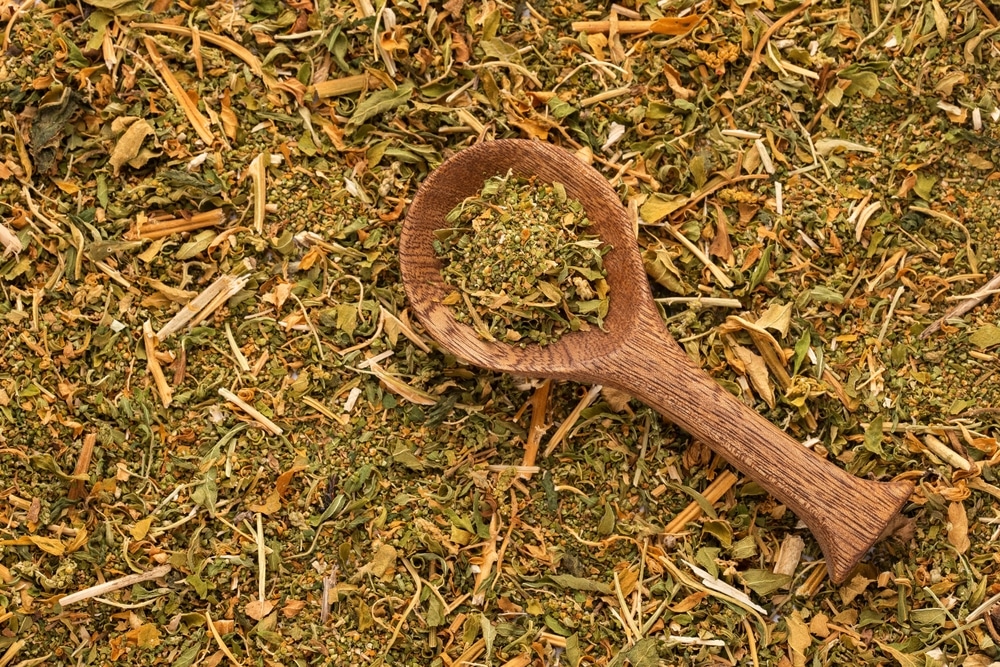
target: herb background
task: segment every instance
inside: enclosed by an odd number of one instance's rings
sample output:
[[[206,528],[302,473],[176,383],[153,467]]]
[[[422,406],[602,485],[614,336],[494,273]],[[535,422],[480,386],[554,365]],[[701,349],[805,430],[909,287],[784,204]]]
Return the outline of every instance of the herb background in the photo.
[[[0,402],[0,665],[600,665],[988,665],[1000,658],[997,500],[998,302],[990,296],[923,338],[921,332],[998,274],[999,7],[983,0],[862,2],[558,2],[309,0],[201,3],[94,0],[67,3],[0,0]],[[870,479],[909,476],[919,484],[896,529],[841,587],[826,581],[819,548],[793,515],[650,410],[618,394],[484,373],[441,352],[409,317],[398,275],[396,245],[407,202],[428,172],[461,147],[499,137],[531,137],[564,146],[603,172],[633,216],[646,267],[671,332],[707,373],[839,467]],[[766,611],[716,593],[705,581],[726,581]],[[141,581],[115,591],[87,589],[132,575]],[[179,312],[198,319],[163,330]],[[89,598],[59,605],[60,598],[83,590]],[[588,34],[576,21],[605,21]],[[534,447],[537,467],[519,468]]]

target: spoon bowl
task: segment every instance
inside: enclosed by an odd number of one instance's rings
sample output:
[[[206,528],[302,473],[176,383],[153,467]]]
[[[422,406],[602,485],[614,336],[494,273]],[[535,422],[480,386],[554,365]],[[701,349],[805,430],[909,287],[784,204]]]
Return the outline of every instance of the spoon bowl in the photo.
[[[811,529],[825,555],[828,570],[834,582],[842,582],[906,502],[914,486],[908,481],[878,482],[856,478],[801,445],[722,388],[691,361],[667,331],[652,296],[628,214],[604,176],[563,149],[540,142],[524,140],[499,140],[475,145],[452,156],[425,179],[408,210],[400,240],[400,263],[404,287],[413,311],[431,336],[445,349],[469,363],[495,371],[611,386],[642,400],[715,451],[791,509]],[[592,226],[588,229],[612,248],[603,258],[609,286],[609,307],[603,329],[568,333],[546,346],[531,344],[522,347],[481,339],[470,326],[458,322],[443,300],[452,291],[441,275],[442,263],[433,250],[434,231],[446,227],[445,216],[465,198],[479,193],[487,178],[508,173],[564,185],[567,196],[582,203]]]
[[[530,369],[545,369],[547,378],[577,378],[581,368],[617,349],[630,334],[650,318],[659,319],[624,208],[604,177],[563,150],[544,143],[524,140],[500,140],[480,144],[455,155],[427,177],[409,208],[399,246],[404,284],[416,315],[438,342],[461,358],[496,371],[524,374]],[[443,222],[447,214],[467,197],[480,193],[486,179],[511,171],[515,177],[537,177],[540,182],[560,182],[565,188],[567,197],[582,202],[591,224],[588,230],[612,248],[603,258],[608,284],[614,286],[603,332],[594,326],[590,331],[568,333],[544,347],[532,344],[522,347],[485,341],[470,327],[456,321],[449,306],[441,304],[446,295],[455,290],[444,282],[441,273],[442,263],[433,250],[434,231],[449,226]]]

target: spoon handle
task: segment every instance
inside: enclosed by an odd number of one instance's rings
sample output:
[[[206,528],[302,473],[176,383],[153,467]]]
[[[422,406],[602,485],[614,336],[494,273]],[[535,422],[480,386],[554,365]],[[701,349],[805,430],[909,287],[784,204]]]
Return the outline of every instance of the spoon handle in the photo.
[[[914,486],[909,481],[877,482],[855,477],[809,450],[732,395],[694,364],[663,328],[650,327],[630,340],[623,350],[602,360],[600,380],[638,398],[705,444],[791,509],[809,527],[824,553],[831,578],[835,583],[842,582],[911,495]]]

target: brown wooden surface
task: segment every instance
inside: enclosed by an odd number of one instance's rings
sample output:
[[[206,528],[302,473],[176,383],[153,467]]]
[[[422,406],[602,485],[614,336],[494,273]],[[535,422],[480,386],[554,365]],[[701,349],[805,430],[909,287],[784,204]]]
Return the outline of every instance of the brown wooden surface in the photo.
[[[913,490],[910,482],[876,482],[855,477],[814,454],[720,387],[711,377],[695,366],[666,330],[655,305],[624,207],[603,176],[562,149],[537,141],[501,140],[479,144],[456,154],[426,178],[410,206],[400,240],[400,261],[405,290],[417,317],[442,346],[460,358],[484,368],[526,376],[555,378],[614,387],[635,396],[712,448],[783,503],[808,525],[825,555],[831,579],[840,583],[877,538],[891,518],[897,514]],[[563,183],[568,196],[582,202],[598,236],[613,248],[604,258],[611,292],[605,332],[570,333],[552,345],[519,347],[482,341],[471,328],[457,322],[442,300],[450,291],[440,273],[441,265],[432,248],[433,232],[445,226],[444,216],[463,199],[478,192],[486,178],[509,171],[521,176],[537,175],[542,181]]]

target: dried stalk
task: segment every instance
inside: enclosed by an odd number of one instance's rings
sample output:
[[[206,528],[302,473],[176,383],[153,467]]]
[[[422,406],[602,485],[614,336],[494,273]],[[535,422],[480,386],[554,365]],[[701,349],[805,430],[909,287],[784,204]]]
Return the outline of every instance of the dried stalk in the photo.
[[[968,229],[962,222],[951,216],[945,213],[928,208],[914,205],[909,207],[909,211],[914,211],[959,227],[963,231],[966,241],[967,260],[973,273],[978,273],[978,260],[972,248],[972,238]]]
[[[257,530],[255,535],[258,554],[258,566],[259,572],[258,589],[258,599],[263,603],[265,599],[266,579],[266,567],[265,548],[262,523],[262,514],[257,511],[256,522],[256,526]]]
[[[193,326],[202,321],[216,309],[227,299],[238,292],[245,286],[247,281],[247,277],[237,277],[227,274],[221,276],[182,308],[161,330],[156,333],[156,337],[161,344],[169,337],[187,325]]]
[[[933,435],[927,433],[924,438],[924,444],[927,449],[937,457],[952,467],[967,471],[971,470],[971,466],[970,462]]]
[[[328,408],[325,405],[313,398],[308,396],[303,396],[300,400],[305,404],[311,407],[328,418],[342,425],[346,425],[349,420],[346,415],[338,415]]]
[[[228,401],[241,409],[253,418],[268,431],[275,435],[281,435],[284,431],[273,422],[253,407],[225,388],[219,388],[218,393]]]
[[[543,457],[548,457],[563,440],[570,430],[576,423],[582,411],[588,407],[597,397],[603,388],[603,385],[594,385],[580,401],[549,441],[543,453]]]
[[[310,97],[314,96],[320,99],[325,99],[333,97],[361,92],[369,87],[370,78],[368,74],[365,74],[343,77],[314,84],[308,90]]]
[[[88,433],[84,438],[82,449],[73,472],[73,477],[79,477],[87,474],[87,471],[91,463],[93,452],[96,442],[96,433]],[[68,495],[70,500],[79,500],[87,494],[86,481],[82,479],[76,479],[71,483]]]
[[[263,234],[263,225],[266,212],[266,165],[270,163],[270,157],[266,151],[257,155],[251,162],[248,168],[248,172],[252,180],[252,189],[254,206],[253,211],[254,227],[258,234]]]
[[[611,20],[605,20],[603,21],[581,21],[573,22],[571,26],[572,31],[577,32],[582,32],[586,34],[607,34],[611,27]],[[619,20],[617,23],[617,32],[620,34],[638,34],[649,32],[654,22],[650,20],[637,20],[623,21]]]
[[[127,238],[156,240],[176,233],[187,232],[219,225],[225,222],[225,212],[219,208],[194,215],[188,218],[172,218],[145,224],[137,224],[129,234]]]
[[[26,641],[22,640],[17,640],[11,644],[0,658],[0,667],[7,667],[26,644]],[[13,17],[10,22],[13,23]]]
[[[164,408],[168,408],[172,400],[172,389],[168,383],[155,353],[157,343],[157,339],[152,329],[151,321],[146,320],[143,325],[143,338],[147,362],[147,366],[150,373],[153,377],[156,388]]]
[[[810,598],[818,592],[820,587],[827,577],[827,569],[822,566],[822,561],[815,561],[815,568],[803,583],[796,589],[795,594],[798,597]]]
[[[800,561],[802,552],[804,548],[804,540],[797,535],[790,534],[785,536],[780,547],[773,570],[774,573],[792,577],[796,570]]]
[[[215,138],[210,129],[208,120],[203,116],[174,75],[158,52],[154,40],[149,37],[144,37],[144,43],[154,65],[163,77],[176,102],[181,106],[196,132],[207,147],[215,144]]]
[[[223,305],[223,303],[238,292],[245,286],[249,279],[248,277],[232,278],[226,289],[218,294],[198,313],[190,320],[189,327],[195,327],[207,318]]]
[[[724,471],[706,488],[702,495],[708,502],[713,504],[722,498],[739,479],[731,471]],[[686,524],[700,516],[703,511],[700,505],[693,501],[676,516],[663,530],[663,534],[673,534],[681,532]]]
[[[780,28],[807,9],[812,4],[812,0],[805,0],[803,3],[774,22],[762,36],[754,50],[750,64],[736,92],[737,97],[741,96],[744,92],[754,72],[760,64],[762,52],[772,35],[776,33]]]
[[[992,12],[989,6],[982,0],[974,0],[975,3],[984,14],[987,21],[991,28],[997,27],[1000,23],[997,18]]]
[[[1000,288],[1000,274],[997,275],[975,292],[963,298],[962,302],[950,310],[943,316],[934,322],[923,331],[920,335],[920,339],[925,339],[935,332],[940,329],[943,323],[950,319],[960,317],[974,308]]]
[[[531,410],[532,410],[529,430],[522,463],[523,467],[534,467],[542,436],[546,430],[545,423],[545,414],[547,410],[552,380],[547,378],[535,391],[530,400]],[[531,473],[521,472],[521,478],[530,478]]]
[[[237,344],[231,330],[228,321],[225,325],[225,332],[232,352],[241,370],[246,373],[250,372],[250,368],[249,363],[242,351]]]
[[[26,0],[25,2],[15,3],[17,6],[10,18],[5,28],[2,43],[0,43],[0,52],[7,53],[10,43],[10,36],[16,20],[21,14],[26,12],[35,4],[35,0]]]
[[[468,648],[451,664],[457,667],[475,664],[474,661],[478,659],[481,654],[485,651],[486,644],[484,639],[480,638]]]
[[[632,35],[650,32],[656,34],[679,36],[688,34],[704,20],[704,15],[696,15],[692,14],[681,18],[677,17],[665,17],[658,20],[619,20],[617,12],[612,12],[610,19],[601,21],[579,21],[571,23],[571,29],[575,32],[582,32],[586,34],[605,34]]]
[[[207,32],[199,32],[200,41],[217,46],[231,53],[247,64],[256,76],[263,77],[263,71],[261,61],[247,49],[230,38]],[[194,38],[192,29],[182,26],[157,23],[133,23],[132,27],[145,30],[150,30]]]
[[[423,339],[417,334],[413,330],[408,324],[384,308],[384,306],[380,306],[383,317],[388,321],[396,325],[401,333],[415,345],[425,353],[430,354],[432,350]]]
[[[171,565],[164,564],[144,573],[129,575],[88,588],[60,598],[58,602],[64,608],[72,604],[98,596],[102,596],[115,591],[130,587],[136,584],[160,578],[169,573],[172,569]]]
[[[731,288],[734,284],[721,268],[717,266],[714,262],[694,244],[670,224],[663,225],[663,227],[703,263],[724,288]]]
[[[206,608],[204,615],[208,626],[212,635],[223,654],[237,667],[241,667],[241,664],[235,657],[228,648],[211,618],[209,610]]]
[[[397,638],[404,623],[419,601],[420,596],[422,589],[422,581],[417,572],[406,558],[402,558],[402,563],[414,581],[415,590],[414,594],[396,626],[383,652],[383,661],[388,655]]]
[[[695,297],[667,297],[653,299],[658,303],[668,305],[686,304],[691,303],[708,307],[737,308],[742,308],[742,304],[738,299],[730,298],[704,297],[699,296]]]

